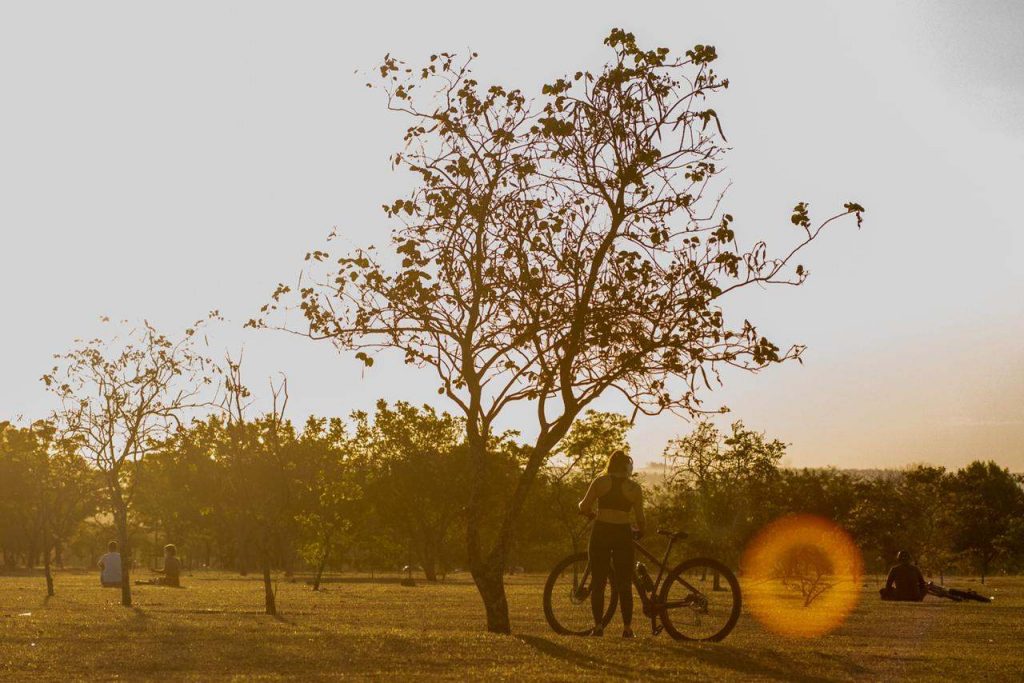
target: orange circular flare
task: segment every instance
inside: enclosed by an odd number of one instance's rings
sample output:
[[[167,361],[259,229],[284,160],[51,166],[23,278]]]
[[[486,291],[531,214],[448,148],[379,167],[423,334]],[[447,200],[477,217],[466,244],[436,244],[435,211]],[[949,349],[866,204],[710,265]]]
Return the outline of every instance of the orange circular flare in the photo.
[[[863,563],[860,551],[843,529],[829,520],[814,515],[798,514],[780,518],[763,528],[748,545],[741,560],[744,602],[756,619],[769,630],[790,637],[814,637],[828,633],[840,625],[854,608],[860,598]]]

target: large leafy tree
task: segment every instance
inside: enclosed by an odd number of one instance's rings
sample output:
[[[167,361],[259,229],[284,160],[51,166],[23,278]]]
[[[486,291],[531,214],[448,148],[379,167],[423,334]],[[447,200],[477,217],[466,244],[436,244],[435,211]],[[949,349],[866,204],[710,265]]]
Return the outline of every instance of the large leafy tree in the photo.
[[[612,59],[596,73],[581,69],[529,95],[520,89],[478,83],[472,72],[472,59],[442,52],[415,69],[388,55],[379,70],[389,109],[408,120],[403,146],[391,160],[414,175],[415,188],[384,207],[398,225],[391,240],[395,258],[364,249],[335,258],[319,249],[307,255],[311,265],[296,292],[312,338],[329,340],[371,365],[378,349],[397,349],[408,363],[434,371],[440,391],[463,413],[473,478],[468,506],[467,545],[469,568],[483,599],[489,631],[510,631],[503,575],[516,522],[539,470],[582,411],[607,392],[618,393],[642,413],[701,410],[700,390],[710,388],[721,366],[753,370],[800,356],[800,346],[782,350],[750,322],[725,314],[730,295],[749,286],[802,283],[808,273],[795,257],[835,219],[864,211],[855,202],[815,225],[803,201],[792,210],[795,240],[773,256],[763,241],[741,246],[736,220],[723,207],[722,159],[726,150],[718,115],[708,100],[729,84],[714,71],[715,47],[699,45],[679,56],[665,48],[642,50],[630,33],[616,29],[605,39]],[[483,534],[484,496],[497,420],[511,404],[532,402],[535,423],[529,455],[504,503],[497,534]],[[282,284],[264,313],[269,313],[292,289]]]

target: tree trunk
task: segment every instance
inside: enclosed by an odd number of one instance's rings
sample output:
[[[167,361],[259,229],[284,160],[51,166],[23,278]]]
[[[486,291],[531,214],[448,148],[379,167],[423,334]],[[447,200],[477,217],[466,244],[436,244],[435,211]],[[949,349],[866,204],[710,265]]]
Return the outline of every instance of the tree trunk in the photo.
[[[121,601],[122,606],[127,607],[132,607],[131,577],[132,551],[129,545],[127,530],[123,531],[119,528],[118,533],[122,568]]]
[[[119,486],[116,480],[111,489],[114,506],[115,523],[117,532],[122,566],[121,603],[123,607],[132,607],[131,581],[130,577],[132,564],[132,549],[129,543],[128,524],[127,517],[128,511]]]
[[[437,583],[437,564],[436,553],[432,543],[428,540],[424,545],[421,557],[421,561],[425,577],[428,582]]]
[[[539,437],[505,507],[497,536],[491,549],[484,560],[481,545],[481,526],[483,518],[484,496],[488,482],[487,431],[481,432],[472,420],[467,421],[467,439],[471,456],[475,466],[467,512],[467,553],[471,573],[484,605],[488,632],[509,634],[511,630],[504,584],[504,571],[516,524],[530,488],[541,466],[553,448],[567,431],[572,419],[571,417]]]
[[[238,543],[237,560],[237,568],[240,575],[244,577],[248,575],[248,550],[245,538],[241,536]]]
[[[490,566],[481,568],[474,567],[471,571],[474,581],[483,601],[485,610],[487,630],[492,633],[507,634],[511,633],[507,599],[503,579],[503,571],[501,567]]]
[[[46,548],[44,556],[45,577],[47,589],[47,596],[52,598],[55,594],[54,589],[54,583],[51,569],[50,552],[49,548]]]
[[[315,591],[319,591],[322,577],[328,559],[330,546],[325,544],[324,549],[321,555],[316,572],[312,590]]]
[[[277,615],[276,602],[275,596],[271,579],[271,574],[269,554],[267,551],[263,551],[262,564],[263,580],[265,595],[265,608],[266,614],[275,616]]]

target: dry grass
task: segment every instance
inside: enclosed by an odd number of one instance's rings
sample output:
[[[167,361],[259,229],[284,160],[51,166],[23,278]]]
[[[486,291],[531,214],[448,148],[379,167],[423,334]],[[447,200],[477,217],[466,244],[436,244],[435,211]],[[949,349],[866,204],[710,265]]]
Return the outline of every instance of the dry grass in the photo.
[[[734,633],[722,644],[695,645],[638,632],[637,640],[558,637],[547,628],[540,605],[542,576],[513,577],[510,586],[515,635],[506,638],[482,632],[482,613],[474,587],[463,581],[407,589],[392,583],[331,582],[322,593],[313,593],[302,583],[280,583],[278,598],[282,616],[275,618],[261,614],[261,583],[228,574],[210,573],[186,577],[187,590],[138,587],[135,609],[120,608],[117,590],[100,589],[94,576],[57,574],[57,596],[46,601],[41,577],[0,577],[0,677],[11,680],[150,679],[173,680],[379,678],[420,678],[577,680],[582,678],[760,680],[1020,680],[1022,663],[1024,578],[992,578],[985,591],[998,596],[995,604],[951,603],[930,598],[923,604],[879,603],[871,583],[851,617],[831,635],[809,640],[790,640],[767,632],[746,613]],[[948,582],[966,587],[979,587],[975,581]]]

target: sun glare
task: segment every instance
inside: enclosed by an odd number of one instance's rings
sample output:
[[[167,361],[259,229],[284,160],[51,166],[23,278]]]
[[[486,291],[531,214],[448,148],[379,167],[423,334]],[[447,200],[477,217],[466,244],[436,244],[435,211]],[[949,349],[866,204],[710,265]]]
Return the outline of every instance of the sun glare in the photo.
[[[770,631],[791,637],[813,637],[825,634],[840,626],[858,602],[863,565],[861,554],[848,533],[831,521],[814,515],[799,514],[782,517],[767,525],[748,545],[741,561],[744,598],[753,616]]]

